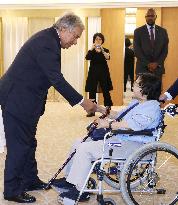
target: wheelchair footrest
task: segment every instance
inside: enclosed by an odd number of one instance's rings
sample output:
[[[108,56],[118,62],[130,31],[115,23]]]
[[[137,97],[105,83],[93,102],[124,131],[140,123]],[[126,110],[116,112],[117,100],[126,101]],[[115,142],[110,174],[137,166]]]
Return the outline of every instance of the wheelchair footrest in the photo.
[[[157,189],[157,194],[165,194],[166,192],[166,190],[164,189]]]

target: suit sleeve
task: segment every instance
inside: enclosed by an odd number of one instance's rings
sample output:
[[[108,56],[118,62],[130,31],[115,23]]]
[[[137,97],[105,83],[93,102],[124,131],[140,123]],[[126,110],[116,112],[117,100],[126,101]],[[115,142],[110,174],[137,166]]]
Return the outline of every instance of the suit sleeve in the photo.
[[[87,53],[85,58],[87,59],[85,60],[93,60],[95,54],[94,50],[89,50]]]
[[[164,31],[163,33],[164,37],[163,42],[164,40],[164,46],[160,55],[157,61],[159,65],[160,64],[163,64],[167,56],[168,52],[168,46],[169,40],[168,35],[166,30],[164,28],[163,32]]]
[[[169,94],[170,92],[170,94],[174,99],[178,94],[178,78],[167,91]]]
[[[42,70],[48,79],[50,83],[66,100],[73,106],[81,101],[83,97],[66,81],[61,72],[61,55],[55,41],[54,41],[49,38],[45,37],[45,38],[39,40],[41,41],[36,48],[38,51],[38,53],[36,57],[36,60],[39,66]],[[71,68],[71,73],[75,71],[72,71],[72,69],[76,69],[75,68]]]

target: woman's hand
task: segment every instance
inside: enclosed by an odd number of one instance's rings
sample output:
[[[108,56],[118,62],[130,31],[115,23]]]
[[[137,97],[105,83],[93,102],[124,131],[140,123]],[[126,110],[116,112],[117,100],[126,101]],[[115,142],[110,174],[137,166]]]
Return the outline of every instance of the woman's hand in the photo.
[[[106,60],[109,60],[110,58],[110,54],[105,52],[103,47],[101,45],[101,51],[103,54]]]
[[[91,48],[91,50],[94,50],[95,48],[95,43],[94,43]]]
[[[98,125],[97,124],[97,129],[102,128],[109,128],[109,121],[106,119],[97,119],[96,121]]]
[[[129,128],[129,127],[126,121],[122,120],[124,121],[117,122],[119,121],[113,121],[111,125],[111,129],[114,130],[122,129],[125,128]]]

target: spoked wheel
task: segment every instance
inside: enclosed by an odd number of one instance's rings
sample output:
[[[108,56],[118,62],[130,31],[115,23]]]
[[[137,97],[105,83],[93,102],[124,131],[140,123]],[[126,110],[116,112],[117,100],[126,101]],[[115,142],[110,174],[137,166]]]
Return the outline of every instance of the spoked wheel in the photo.
[[[178,150],[174,147],[168,144],[159,142],[153,142],[155,143],[150,143],[146,145],[141,148],[128,159],[122,171],[120,180],[121,184],[121,192],[123,197],[125,201],[128,205],[148,205],[152,204],[157,205],[170,205],[177,204],[178,202],[177,192],[178,188],[178,180],[177,176],[178,170]],[[140,174],[140,169],[146,162],[146,169],[144,173],[146,180],[142,180],[143,176],[140,179],[139,185],[133,189],[131,186],[131,179],[136,173]]]
[[[98,205],[116,205],[116,203],[113,199],[109,198],[104,198],[102,203],[100,202],[98,202]]]
[[[104,181],[110,186],[116,189],[119,189],[120,187],[120,170],[124,167],[120,167],[120,169],[117,168],[118,166],[119,165],[115,163],[115,169],[113,164],[111,168],[115,170],[111,172],[107,172],[104,176]],[[131,179],[130,177],[131,187],[134,188],[139,185],[140,181],[140,177],[142,177],[142,180],[144,180],[145,176],[144,174],[147,169],[148,165],[149,166],[148,164],[144,164],[144,166],[143,164],[141,168],[140,166],[139,174],[137,171],[134,176],[133,174]]]

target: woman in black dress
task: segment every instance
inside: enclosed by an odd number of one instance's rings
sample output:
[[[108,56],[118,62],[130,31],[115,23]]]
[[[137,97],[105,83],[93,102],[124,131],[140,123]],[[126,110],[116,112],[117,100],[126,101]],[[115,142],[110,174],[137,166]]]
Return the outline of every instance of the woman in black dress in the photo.
[[[125,52],[124,67],[124,92],[126,92],[126,87],[128,79],[128,77],[130,77],[131,85],[131,91],[133,91],[134,75],[134,51],[129,47],[132,45],[130,40],[131,39],[127,38],[125,40]]]
[[[110,58],[109,50],[103,47],[102,46],[105,40],[103,34],[99,33],[95,33],[93,37],[93,43],[92,47],[88,52],[86,56],[86,60],[90,60],[90,65],[86,82],[85,91],[90,93],[89,94],[89,99],[94,99],[96,103],[96,98],[97,88],[100,87],[103,94],[104,100],[104,106],[108,106],[110,107],[113,105],[111,97],[109,91],[113,89],[112,82],[110,77],[109,68],[107,62]],[[95,115],[95,113],[89,113],[88,112],[87,117],[91,117]]]

